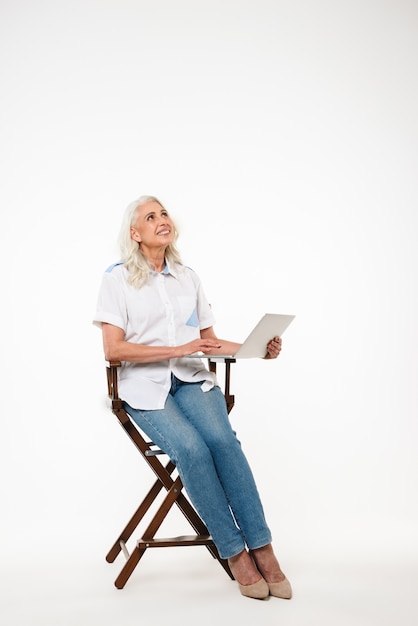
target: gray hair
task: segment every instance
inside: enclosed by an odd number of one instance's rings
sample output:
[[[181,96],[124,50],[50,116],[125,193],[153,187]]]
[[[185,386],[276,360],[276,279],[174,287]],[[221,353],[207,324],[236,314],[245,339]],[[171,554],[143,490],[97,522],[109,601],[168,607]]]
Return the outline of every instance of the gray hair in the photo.
[[[149,202],[156,202],[163,208],[163,204],[154,196],[143,195],[128,205],[125,211],[119,236],[119,243],[121,259],[129,273],[129,282],[135,287],[139,287],[141,283],[145,281],[149,275],[151,268],[148,260],[143,253],[139,244],[131,238],[131,228],[135,226],[138,218],[138,208]],[[181,263],[180,254],[175,244],[178,238],[178,231],[174,224],[174,241],[166,248],[166,258],[169,263]]]

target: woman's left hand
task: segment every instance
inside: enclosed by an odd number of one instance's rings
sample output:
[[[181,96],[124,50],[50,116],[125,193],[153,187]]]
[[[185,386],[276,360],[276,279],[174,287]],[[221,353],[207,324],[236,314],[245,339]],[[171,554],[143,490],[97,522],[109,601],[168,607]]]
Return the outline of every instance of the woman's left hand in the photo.
[[[278,357],[280,353],[282,346],[282,339],[279,337],[274,337],[267,345],[267,353],[265,357],[263,358],[268,359],[274,359]]]

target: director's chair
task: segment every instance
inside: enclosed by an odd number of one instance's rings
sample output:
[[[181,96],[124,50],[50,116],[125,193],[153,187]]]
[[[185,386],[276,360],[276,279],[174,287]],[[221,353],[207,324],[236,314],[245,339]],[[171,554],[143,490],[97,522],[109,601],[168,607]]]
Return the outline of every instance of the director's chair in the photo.
[[[116,415],[120,424],[156,476],[156,480],[107,554],[106,559],[109,563],[113,563],[121,551],[127,559],[114,583],[119,590],[123,588],[147,549],[160,547],[205,546],[213,557],[217,560],[231,578],[234,578],[226,560],[221,558],[206,526],[183,492],[182,481],[175,471],[175,465],[153,442],[148,440],[128,415],[118,394],[118,368],[122,364],[117,361],[110,361],[106,364],[108,393],[112,412]],[[161,525],[175,503],[196,534],[165,538],[157,538],[156,535]],[[235,398],[230,392],[230,366],[236,359],[218,357],[208,360],[209,370],[216,373],[218,361],[224,364],[224,394],[228,413],[233,409]],[[130,551],[127,546],[128,541],[153,505],[157,508],[142,535],[136,542]],[[166,492],[162,502],[158,504],[157,497],[164,489]]]

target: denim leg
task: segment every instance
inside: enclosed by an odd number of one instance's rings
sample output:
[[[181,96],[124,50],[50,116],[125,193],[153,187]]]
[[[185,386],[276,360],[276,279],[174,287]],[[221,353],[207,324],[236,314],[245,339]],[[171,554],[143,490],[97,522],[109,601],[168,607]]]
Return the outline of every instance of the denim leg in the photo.
[[[172,389],[174,395],[169,395],[164,410],[142,411],[126,406],[127,411],[142,430],[159,446],[166,452],[176,465],[186,490],[198,512],[206,524],[222,558],[228,558],[242,551],[247,546],[253,549],[271,542],[271,535],[265,521],[262,507],[252,473],[229,421],[222,392],[217,387],[207,392],[202,392],[201,383],[191,384],[178,382]]]
[[[262,505],[253,475],[240,443],[231,426],[226,408],[225,399],[219,387],[215,387],[210,391],[202,392],[200,384],[189,384],[185,383],[180,386],[175,395],[176,402],[190,422],[196,429],[210,450],[217,474],[237,524],[241,531],[246,545],[252,550],[270,543],[272,539],[271,534],[266,522]]]

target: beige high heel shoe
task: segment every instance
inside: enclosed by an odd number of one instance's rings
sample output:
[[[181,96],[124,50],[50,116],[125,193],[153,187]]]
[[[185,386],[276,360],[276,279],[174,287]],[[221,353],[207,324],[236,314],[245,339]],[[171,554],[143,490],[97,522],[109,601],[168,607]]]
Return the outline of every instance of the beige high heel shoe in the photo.
[[[243,585],[236,581],[238,585],[241,595],[248,597],[263,600],[269,597],[270,593],[268,585],[264,579],[260,574],[261,578],[257,582],[249,585]],[[231,569],[231,564],[228,558],[228,563]]]
[[[248,597],[256,599],[265,600],[270,594],[269,586],[263,577],[258,581],[250,585],[242,585],[238,582],[239,589],[242,595]]]
[[[268,587],[270,595],[280,598],[287,599],[292,599],[292,588],[290,583],[286,577],[283,581],[276,583],[266,583]]]
[[[266,582],[269,589],[269,594],[272,596],[285,599],[292,599],[292,588],[290,583],[286,577],[282,581],[273,583]],[[250,550],[249,553],[253,560],[256,567],[262,572],[262,568],[259,568],[257,562],[257,556],[254,550]]]

